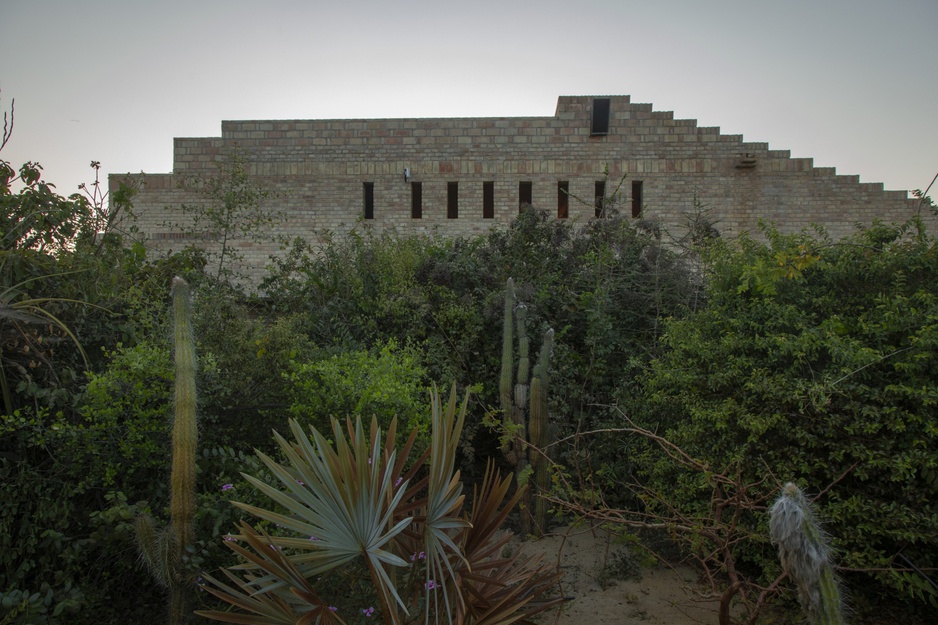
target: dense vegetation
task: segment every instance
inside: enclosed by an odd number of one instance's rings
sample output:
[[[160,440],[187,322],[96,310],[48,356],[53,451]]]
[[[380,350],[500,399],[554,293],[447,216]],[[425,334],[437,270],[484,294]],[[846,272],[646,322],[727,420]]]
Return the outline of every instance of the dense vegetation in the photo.
[[[139,563],[132,524],[144,512],[165,520],[168,509],[173,368],[170,347],[169,284],[177,274],[193,285],[200,425],[196,534],[184,562],[190,572],[209,571],[232,564],[224,536],[252,517],[229,500],[269,508],[270,501],[240,474],[274,479],[252,450],[280,458],[270,430],[287,431],[290,417],[327,432],[329,416],[364,415],[386,432],[395,414],[400,420],[399,444],[414,426],[424,444],[431,435],[430,387],[435,383],[472,390],[456,460],[468,482],[482,483],[487,459],[502,457],[498,414],[505,284],[512,277],[532,337],[554,328],[548,404],[554,468],[552,497],[569,515],[598,516],[615,507],[621,519],[689,520],[700,528],[685,541],[693,554],[715,549],[710,529],[714,494],[738,504],[730,561],[754,588],[767,585],[780,571],[768,539],[767,501],[789,480],[820,496],[815,503],[841,557],[849,582],[874,599],[897,589],[910,610],[931,610],[938,550],[938,415],[938,294],[936,241],[916,224],[874,226],[838,243],[819,232],[784,237],[767,228],[765,241],[700,238],[692,251],[664,245],[660,234],[615,216],[576,226],[527,209],[505,230],[469,239],[407,237],[362,229],[313,249],[299,240],[272,266],[258,293],[246,293],[224,271],[205,271],[206,253],[192,249],[148,260],[132,231],[117,231],[113,211],[132,211],[132,189],[122,189],[106,213],[94,194],[62,198],[30,163],[17,172],[0,162],[0,378],[3,394],[0,453],[0,623],[160,622],[166,597]],[[640,432],[656,432],[695,460],[683,462]],[[208,593],[198,593],[197,607],[219,609]],[[726,558],[711,573],[725,582]]]
[[[844,572],[868,570],[879,583],[934,602],[935,590],[919,572],[938,567],[936,540],[938,533],[938,403],[938,315],[938,257],[933,239],[915,222],[901,226],[878,224],[835,243],[822,234],[782,236],[768,231],[768,245],[743,238],[731,245],[720,244],[709,250],[708,306],[684,319],[671,321],[661,341],[668,347],[643,379],[642,419],[713,472],[730,478],[721,494],[726,501],[742,495],[754,506],[740,506],[739,530],[764,537],[766,520],[761,503],[777,492],[779,482],[793,481],[815,494]],[[712,503],[713,478],[655,454],[645,457],[641,471],[657,491],[668,491],[670,505],[702,515]],[[738,558],[755,572],[777,573],[776,555],[755,540],[738,546]],[[869,588],[869,581],[852,574],[847,577],[855,588]]]

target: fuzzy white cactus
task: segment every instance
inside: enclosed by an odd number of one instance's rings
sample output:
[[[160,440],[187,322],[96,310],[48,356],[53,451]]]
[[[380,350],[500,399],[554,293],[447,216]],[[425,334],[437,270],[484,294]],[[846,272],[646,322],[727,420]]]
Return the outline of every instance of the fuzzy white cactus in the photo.
[[[838,580],[834,574],[831,562],[831,552],[827,537],[821,529],[811,505],[797,486],[788,482],[770,510],[770,535],[772,542],[778,546],[782,566],[797,584],[800,603],[812,625],[841,625],[845,623],[843,604]]]

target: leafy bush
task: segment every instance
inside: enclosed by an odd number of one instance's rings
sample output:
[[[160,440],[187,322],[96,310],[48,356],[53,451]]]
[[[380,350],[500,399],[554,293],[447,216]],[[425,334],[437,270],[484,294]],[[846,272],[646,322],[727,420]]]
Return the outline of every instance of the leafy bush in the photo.
[[[604,425],[607,416],[595,406],[613,403],[624,379],[629,380],[654,355],[664,320],[696,304],[695,291],[684,263],[653,236],[638,229],[631,219],[607,218],[579,227],[535,209],[527,209],[507,228],[476,237],[451,239],[364,232],[345,239],[327,239],[320,250],[299,244],[280,262],[264,285],[269,305],[277,310],[310,311],[302,328],[313,343],[342,350],[360,350],[393,339],[419,348],[430,379],[454,379],[462,386],[479,388],[467,428],[467,449],[480,457],[496,455],[497,437],[477,429],[485,414],[499,405],[497,382],[501,365],[501,339],[493,329],[501,327],[504,283],[512,277],[527,310],[530,335],[540,337],[549,326],[556,329],[554,371],[549,401],[555,427],[567,430]],[[612,462],[623,457],[615,449],[604,456]]]
[[[200,419],[204,444],[209,447],[231,446],[239,450],[270,445],[266,434],[270,429],[284,426],[288,400],[288,384],[283,375],[295,360],[304,361],[312,352],[313,346],[300,327],[306,315],[289,315],[277,313],[261,314],[264,309],[251,299],[228,288],[209,283],[194,290],[194,300],[197,349],[212,366],[203,368],[198,381],[200,392]]]
[[[151,497],[161,498],[161,491],[154,490],[162,480],[157,481],[168,464],[168,439],[173,377],[171,355],[167,348],[141,343],[132,347],[120,346],[110,354],[110,364],[103,373],[91,373],[78,413],[84,417],[67,449],[73,460],[93,469],[84,476],[81,483],[95,488],[123,490],[129,492],[150,493]]]
[[[106,211],[100,195],[61,197],[41,177],[41,166],[29,162],[17,172],[0,160],[0,343],[0,578],[0,623],[156,622],[162,620],[161,600],[138,566],[129,521],[151,508],[160,514],[167,498],[164,476],[168,466],[167,408],[170,404],[168,350],[160,347],[166,336],[166,288],[172,275],[191,275],[206,263],[204,255],[195,250],[148,263],[142,246],[115,228],[117,214],[130,208],[132,189],[118,188]],[[226,408],[250,393],[261,403],[270,397],[254,391],[271,379],[282,386],[281,374],[291,354],[305,345],[285,324],[245,323],[247,331],[224,338],[222,330],[203,333],[221,344],[219,363],[230,368],[223,377],[212,354],[204,356],[200,382],[210,390],[203,407],[210,418],[222,419]],[[230,445],[248,448],[250,429],[233,417],[230,428],[210,427],[209,432]],[[221,515],[207,498],[205,513],[196,517],[199,528],[231,525],[239,517],[226,504]],[[239,320],[248,317],[241,297],[227,293]],[[225,464],[215,457],[205,457],[204,470],[215,476]],[[204,538],[215,545],[217,533]],[[253,403],[251,417],[260,411]],[[245,351],[258,356],[244,359]]]
[[[401,348],[392,340],[382,346],[366,351],[346,351],[304,364],[295,364],[288,375],[292,402],[289,411],[293,418],[310,423],[319,428],[326,427],[330,417],[341,418],[359,416],[366,418],[377,417],[379,424],[386,428],[395,416],[409,430],[416,429],[424,442],[429,434],[429,415],[425,399],[428,388],[425,381],[426,372],[419,362],[420,354],[409,348]]]
[[[707,470],[689,470],[662,453],[645,455],[648,483],[674,507],[707,516],[716,474],[738,476],[737,483],[754,485],[764,500],[785,481],[824,490],[815,502],[828,525],[844,570],[866,570],[879,583],[913,595],[919,587],[905,579],[912,566],[924,571],[938,566],[938,512],[934,477],[938,468],[938,428],[934,419],[938,370],[938,252],[919,222],[899,226],[877,224],[835,244],[822,233],[782,236],[768,229],[766,245],[743,237],[737,246],[717,243],[708,257],[709,306],[686,319],[669,321],[663,341],[667,348],[643,380],[648,406],[635,408],[645,423],[700,461]],[[755,571],[778,571],[762,543],[747,543],[733,548]],[[767,536],[765,515],[742,512],[738,522],[755,536]]]
[[[127,530],[128,519],[148,505],[144,500],[130,505],[124,493],[112,491],[106,493],[92,486],[103,482],[103,476],[94,470],[94,442],[84,439],[82,430],[68,423],[61,413],[52,415],[42,408],[37,415],[30,415],[24,410],[3,416],[0,435],[5,455],[0,460],[0,549],[0,579],[4,580],[0,621],[8,615],[13,623],[72,623],[91,615],[96,619],[109,620],[110,616],[132,618],[137,622],[148,622],[139,611],[151,597],[136,570],[135,559],[126,559],[126,553],[132,552],[133,542]],[[93,446],[83,449],[82,441]]]

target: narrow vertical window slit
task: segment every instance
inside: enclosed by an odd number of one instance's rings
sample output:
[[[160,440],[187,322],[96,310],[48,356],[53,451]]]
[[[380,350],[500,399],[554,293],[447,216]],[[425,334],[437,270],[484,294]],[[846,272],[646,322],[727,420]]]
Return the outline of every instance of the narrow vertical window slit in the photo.
[[[363,189],[364,219],[369,220],[374,219],[374,182],[363,182]]]
[[[595,181],[594,194],[595,216],[598,217],[602,217],[604,213],[604,206],[606,189],[606,185],[605,181]]]
[[[483,219],[489,219],[494,218],[494,181],[485,181],[483,184]]]
[[[533,187],[533,183],[530,181],[519,182],[519,213],[527,205],[532,205]]]
[[[609,131],[610,121],[610,98],[594,98],[592,104],[590,136],[598,136],[607,135]]]
[[[632,218],[638,218],[641,214],[643,206],[643,181],[632,181]]]
[[[414,219],[422,219],[422,183],[418,182],[411,182],[411,217]]]
[[[452,219],[458,219],[458,182],[449,182],[447,186],[447,218]]]
[[[569,204],[569,181],[559,181],[557,186],[558,190],[557,203],[557,217],[563,219],[568,218]]]

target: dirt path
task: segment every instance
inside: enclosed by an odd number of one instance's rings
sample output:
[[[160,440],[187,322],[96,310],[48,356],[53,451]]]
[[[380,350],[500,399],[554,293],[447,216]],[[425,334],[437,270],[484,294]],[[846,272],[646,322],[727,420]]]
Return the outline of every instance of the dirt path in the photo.
[[[544,554],[545,562],[559,562],[563,573],[562,594],[576,598],[556,610],[542,616],[539,620],[546,625],[602,625],[614,623],[620,625],[659,623],[678,625],[718,625],[718,600],[707,597],[708,589],[699,585],[696,573],[690,568],[640,567],[624,545],[618,544],[604,531],[581,528],[559,528],[541,540],[524,542],[523,549],[526,554]]]

